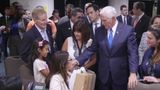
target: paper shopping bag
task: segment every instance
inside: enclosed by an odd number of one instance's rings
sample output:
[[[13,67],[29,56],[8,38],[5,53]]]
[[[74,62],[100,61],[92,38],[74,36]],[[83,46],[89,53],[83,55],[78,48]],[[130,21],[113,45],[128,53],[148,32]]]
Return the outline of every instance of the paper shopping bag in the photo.
[[[74,85],[73,90],[94,90],[95,85],[95,81],[96,77],[95,73],[91,71],[87,71],[89,72],[81,73],[77,73]]]

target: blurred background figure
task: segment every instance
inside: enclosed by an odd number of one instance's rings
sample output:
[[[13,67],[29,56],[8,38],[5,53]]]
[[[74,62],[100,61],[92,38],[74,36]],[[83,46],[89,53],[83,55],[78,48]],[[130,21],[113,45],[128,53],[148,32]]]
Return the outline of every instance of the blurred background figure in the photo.
[[[71,17],[71,12],[74,7],[75,6],[71,4],[67,4],[65,8],[65,13],[66,15],[60,18],[59,22],[58,23],[58,24],[62,24],[67,21],[69,21],[69,20]]]
[[[122,5],[120,6],[121,16],[120,14],[117,18],[117,20],[125,24],[130,25],[131,25],[132,19],[132,17],[128,15],[128,7],[126,5]]]
[[[59,11],[56,9],[54,9],[52,13],[52,16],[48,19],[52,20],[55,24],[57,24],[60,18]]]
[[[145,9],[145,4],[146,3],[142,2],[138,1],[140,2],[135,2],[133,5],[133,11],[132,9],[134,16],[132,21],[132,25],[135,29],[135,30],[137,41],[138,47],[140,43],[140,42],[143,32],[147,31],[149,24],[150,18],[146,15],[144,11]]]

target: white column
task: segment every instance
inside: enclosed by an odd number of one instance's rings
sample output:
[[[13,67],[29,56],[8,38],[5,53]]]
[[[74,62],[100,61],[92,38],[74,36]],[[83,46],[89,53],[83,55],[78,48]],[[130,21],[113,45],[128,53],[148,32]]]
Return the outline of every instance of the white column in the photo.
[[[128,6],[129,0],[108,0],[109,4],[108,2],[108,5],[115,7],[119,16],[120,13],[120,6],[124,4]]]

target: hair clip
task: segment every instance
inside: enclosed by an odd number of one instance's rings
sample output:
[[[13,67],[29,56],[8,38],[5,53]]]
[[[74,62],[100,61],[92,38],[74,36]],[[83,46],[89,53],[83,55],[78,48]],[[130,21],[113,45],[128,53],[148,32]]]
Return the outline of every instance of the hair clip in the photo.
[[[43,41],[39,41],[38,44],[39,47],[42,47],[43,45]]]

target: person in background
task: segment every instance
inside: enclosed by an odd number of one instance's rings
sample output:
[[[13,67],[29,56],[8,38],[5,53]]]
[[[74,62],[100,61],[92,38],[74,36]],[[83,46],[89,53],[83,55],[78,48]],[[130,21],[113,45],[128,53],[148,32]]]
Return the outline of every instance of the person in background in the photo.
[[[21,41],[23,37],[23,35],[25,31],[25,27],[24,22],[22,17],[24,13],[24,10],[22,5],[18,3],[12,3],[12,7],[11,5],[10,9],[12,17],[11,23],[9,29],[10,27],[9,31],[9,35],[8,42],[9,52],[10,56],[19,56],[21,52],[20,51]]]
[[[49,89],[50,90],[69,90],[68,82],[70,75],[70,74],[73,70],[75,65],[74,64],[73,62],[72,64],[72,59],[69,58],[69,55],[67,51],[58,51],[54,53],[51,60],[52,61],[50,65],[51,65],[49,69],[50,69],[50,73],[46,81],[47,86]]]
[[[21,47],[20,48],[21,52],[20,55],[23,61],[24,60],[27,64],[28,60],[28,56],[30,55],[31,51],[31,47],[34,41],[38,38],[45,40],[47,40],[49,43],[49,50],[48,59],[50,55],[55,52],[55,48],[53,48],[54,44],[53,46],[53,41],[51,29],[50,25],[47,24],[47,14],[45,10],[40,8],[35,8],[32,12],[32,17],[35,23],[33,27],[31,29],[24,33],[24,35],[22,39]]]
[[[58,25],[60,25],[70,20],[71,16],[71,12],[74,7],[74,5],[72,4],[67,4],[65,7],[65,13],[66,15],[60,18],[59,23],[58,21]]]
[[[57,36],[56,37],[56,43],[59,51],[60,49],[61,51],[62,46],[64,42],[67,37],[71,36],[73,28],[74,23],[75,23],[80,19],[82,18],[83,14],[83,10],[81,8],[77,7],[78,8],[73,8],[71,12],[71,15],[68,21],[61,24],[58,24]]]
[[[11,21],[11,13],[10,8],[11,7],[7,6],[5,8],[3,17],[0,18],[0,26],[1,26],[5,27],[1,30],[2,40],[2,48],[1,46],[2,50],[3,54],[4,52],[4,57],[7,57],[9,52],[7,52],[8,44],[8,40],[9,36],[10,26],[9,28]]]
[[[85,20],[81,19],[79,20],[75,23],[73,27],[72,36],[68,37],[63,44],[62,49],[62,51],[67,51],[69,53],[69,57],[73,59],[74,59],[80,55],[81,55],[82,52],[88,47],[92,44],[92,40],[90,34],[90,28]],[[93,65],[96,63],[96,56],[94,55],[95,56],[91,56],[93,57],[89,59],[83,66],[89,69],[93,69],[91,70],[95,71],[95,69]]]
[[[145,31],[142,35],[142,36],[139,47],[138,46],[139,60],[139,64],[141,64],[143,57],[144,53],[147,49],[148,48],[147,39],[147,34]],[[150,22],[150,27],[155,28],[160,28],[160,15],[157,15],[153,17]]]
[[[91,38],[93,39],[95,35],[96,29],[101,26],[102,23],[100,18],[99,11],[100,13],[99,8],[98,6],[94,4],[91,4],[87,6],[86,9],[86,13],[90,21],[91,33]]]
[[[73,61],[75,63],[79,63],[79,65],[83,65],[87,59],[88,60],[96,51],[97,57],[97,61],[96,63],[98,64],[96,76],[97,77],[96,82],[96,90],[128,90],[128,88],[134,88],[136,85],[138,81],[137,80],[136,74],[138,69],[138,51],[135,34],[134,35],[134,30],[131,26],[120,23],[118,21],[116,18],[117,14],[117,12],[115,8],[111,6],[105,6],[100,12],[100,17],[102,21],[102,26],[96,30],[95,37],[91,46],[86,49],[82,54]],[[75,61],[77,60],[78,62]]]
[[[139,2],[135,2],[133,5],[133,9],[132,9],[134,16],[132,21],[132,25],[135,29],[135,30],[137,41],[138,47],[140,43],[140,42],[143,32],[147,31],[149,26],[150,17],[146,15],[144,11],[145,11],[145,3],[143,2],[137,1]]]
[[[117,16],[117,19],[118,21],[128,25],[131,25],[132,19],[132,17],[128,15],[128,7],[125,5],[121,5],[120,7],[121,15]]]
[[[140,69],[139,75],[140,73],[140,78],[147,82],[154,83],[159,83],[160,81],[160,28],[158,29],[150,28],[147,32],[147,43],[149,47],[145,52],[145,54],[144,54],[142,62],[139,69]]]
[[[36,82],[45,83],[46,78],[49,74],[49,70],[48,66],[46,62],[46,58],[49,51],[49,42],[45,40],[39,40],[41,39],[37,40],[39,39],[35,40],[35,41],[32,46],[32,51],[30,57],[30,63],[29,61],[30,68],[33,72],[34,78]]]
[[[47,22],[47,24],[51,26],[52,36],[53,39],[55,39],[57,31],[57,29],[55,23],[51,20],[48,19]],[[31,30],[31,29],[35,24],[34,20],[32,20],[27,24],[26,31]],[[44,9],[44,7],[42,6],[38,6],[35,8],[40,9]]]
[[[56,9],[54,9],[52,13],[52,16],[48,19],[52,20],[57,26],[57,24],[60,18],[59,11]]]

